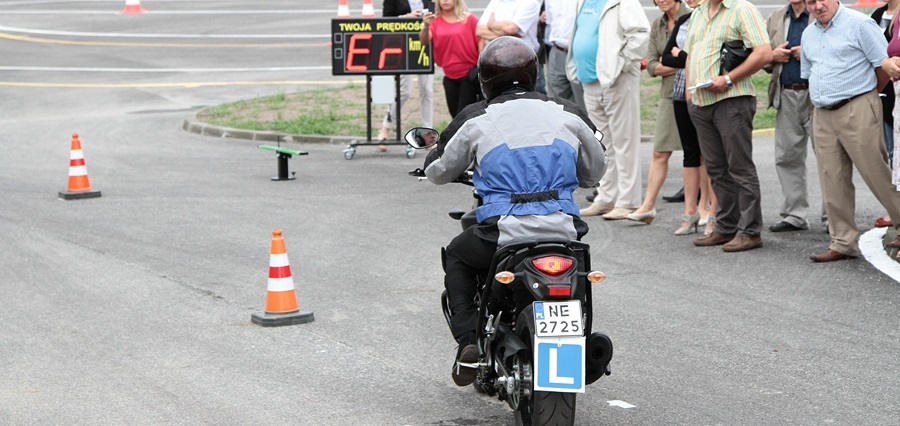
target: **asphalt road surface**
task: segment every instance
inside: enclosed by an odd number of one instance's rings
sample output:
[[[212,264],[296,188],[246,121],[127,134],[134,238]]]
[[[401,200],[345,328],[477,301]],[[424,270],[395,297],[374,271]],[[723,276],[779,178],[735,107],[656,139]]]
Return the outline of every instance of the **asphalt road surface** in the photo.
[[[125,2],[4,1],[0,2],[0,185],[0,424],[506,425],[514,421],[506,404],[453,385],[449,372],[455,347],[438,308],[443,283],[438,251],[459,229],[444,212],[472,204],[467,188],[457,185],[438,187],[406,176],[423,158],[407,159],[399,146],[384,153],[362,149],[348,162],[337,144],[293,144],[311,154],[290,160],[296,181],[270,182],[277,169],[274,155],[245,140],[212,138],[182,131],[182,122],[203,107],[257,96],[341,85],[350,78],[331,76],[326,41],[336,1],[145,1],[145,15],[118,15]],[[673,237],[681,216],[679,205],[660,203],[660,217],[649,226],[588,218],[594,265],[610,277],[594,290],[595,323],[612,337],[615,347],[612,372],[578,397],[578,425],[887,425],[900,423],[900,285],[864,259],[813,265],[807,257],[828,247],[829,238],[820,223],[803,233],[763,234],[764,248],[737,255],[691,245],[689,237]],[[314,312],[314,323],[266,329],[250,323],[250,315],[264,309],[272,229],[283,229],[300,307]],[[103,197],[63,202],[57,196],[66,186],[71,134],[80,134],[90,179]],[[772,138],[754,140],[767,225],[777,220],[781,196],[773,164]],[[857,220],[863,232],[884,212],[858,178]],[[680,155],[674,155],[663,194],[680,188]],[[813,158],[809,159],[812,211],[821,205]],[[350,0],[351,12],[358,17],[361,1]],[[643,145],[645,174],[652,147]],[[471,0],[470,7],[483,8],[486,0]]]

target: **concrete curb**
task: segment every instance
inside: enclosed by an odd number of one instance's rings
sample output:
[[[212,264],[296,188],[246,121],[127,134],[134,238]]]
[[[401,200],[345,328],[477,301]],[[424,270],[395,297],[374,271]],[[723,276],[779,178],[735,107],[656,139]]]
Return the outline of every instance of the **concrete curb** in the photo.
[[[754,130],[752,133],[753,137],[773,137],[775,132],[775,128],[770,128],[766,129],[762,129]]]
[[[358,137],[323,136],[321,135],[300,135],[268,131],[259,131],[239,129],[217,126],[198,121],[193,117],[185,119],[182,128],[188,132],[211,137],[241,139],[260,142],[280,142],[348,144],[352,141],[363,139]]]
[[[264,142],[281,142],[347,144],[353,141],[363,140],[363,137],[328,136],[318,135],[300,135],[268,131],[259,131],[221,127],[198,121],[195,117],[185,118],[182,128],[188,132],[212,137],[241,139]],[[774,136],[774,129],[762,129],[753,131],[753,136]],[[641,143],[651,142],[654,136],[641,135]]]

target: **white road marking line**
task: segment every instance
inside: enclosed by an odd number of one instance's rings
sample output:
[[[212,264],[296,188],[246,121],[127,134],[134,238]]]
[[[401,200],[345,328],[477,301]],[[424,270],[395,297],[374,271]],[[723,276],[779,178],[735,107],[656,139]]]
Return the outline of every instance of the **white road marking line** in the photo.
[[[887,228],[876,228],[864,233],[859,239],[859,248],[864,258],[877,269],[895,281],[900,282],[900,263],[890,257],[886,252],[882,242]]]
[[[249,10],[164,10],[148,9],[144,15],[237,15],[260,14],[292,14],[309,15],[334,14],[336,10],[279,10],[271,9]],[[118,15],[121,11],[111,9],[109,10],[4,10],[3,15]]]
[[[268,72],[291,71],[308,71],[331,70],[331,66],[284,67],[241,68],[107,68],[85,67],[48,67],[26,66],[0,66],[0,71],[36,71],[59,72],[101,72],[124,73],[206,73],[229,72]]]
[[[236,39],[311,39],[330,38],[331,34],[168,34],[114,33],[82,32],[29,29],[25,28],[10,27],[0,25],[0,31],[29,34],[53,35],[58,36],[91,37],[109,37],[132,38],[192,38],[225,39],[229,38]]]
[[[319,86],[327,85],[336,86],[341,86],[349,84],[365,84],[364,80],[287,80],[283,81],[233,81],[211,82],[171,82],[149,83],[67,83],[0,81],[0,87],[58,88],[105,89],[164,88],[189,88],[235,86],[269,86],[274,85]]]
[[[607,401],[610,406],[613,406],[628,409],[633,408],[637,407],[636,406],[620,400],[610,400],[612,401]]]

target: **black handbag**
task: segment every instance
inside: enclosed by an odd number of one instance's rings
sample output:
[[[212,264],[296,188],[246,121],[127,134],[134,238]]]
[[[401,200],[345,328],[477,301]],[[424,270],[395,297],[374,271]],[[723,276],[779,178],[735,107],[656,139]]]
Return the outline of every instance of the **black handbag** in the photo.
[[[745,61],[752,51],[752,48],[747,48],[742,40],[731,40],[723,43],[721,48],[720,67],[720,75],[723,75],[731,71],[736,68]]]

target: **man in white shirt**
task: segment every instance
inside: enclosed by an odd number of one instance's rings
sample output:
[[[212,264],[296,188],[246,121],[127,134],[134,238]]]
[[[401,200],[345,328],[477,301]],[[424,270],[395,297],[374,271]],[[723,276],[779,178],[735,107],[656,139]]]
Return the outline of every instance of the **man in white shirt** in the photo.
[[[585,109],[582,86],[578,83],[569,80],[566,73],[566,55],[569,49],[569,44],[575,24],[576,10],[576,2],[572,0],[544,0],[545,13],[547,26],[550,30],[547,37],[548,43],[547,73],[546,77],[547,91],[548,96],[575,102],[581,109]]]
[[[540,46],[537,36],[537,28],[540,15],[540,2],[536,0],[491,0],[480,19],[476,28],[476,34],[487,42],[502,36],[514,36],[522,39],[537,52]]]

